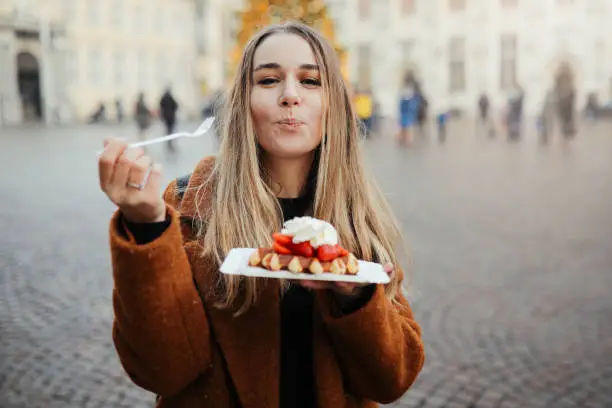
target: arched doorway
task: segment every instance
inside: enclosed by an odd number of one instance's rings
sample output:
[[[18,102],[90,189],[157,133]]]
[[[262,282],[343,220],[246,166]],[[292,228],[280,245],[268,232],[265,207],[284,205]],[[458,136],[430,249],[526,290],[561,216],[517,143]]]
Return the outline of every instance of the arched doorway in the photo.
[[[27,52],[22,52],[17,55],[18,78],[18,86],[22,107],[23,117],[23,121],[37,121],[42,119],[42,105],[39,63],[35,56]]]

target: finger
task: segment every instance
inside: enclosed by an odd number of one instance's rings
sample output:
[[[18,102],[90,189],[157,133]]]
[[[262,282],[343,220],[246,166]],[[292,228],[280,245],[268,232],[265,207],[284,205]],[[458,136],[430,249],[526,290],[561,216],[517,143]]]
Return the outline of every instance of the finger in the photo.
[[[130,170],[128,178],[128,182],[131,184],[141,185],[145,186],[148,180],[150,169],[151,171],[152,159],[148,156],[144,155],[136,160],[135,160]]]
[[[99,170],[99,178],[101,187],[104,191],[110,183],[111,183],[115,165],[118,159],[124,152],[128,145],[124,141],[114,138],[105,140],[105,148],[98,160]]]
[[[149,176],[145,186],[144,191],[150,191],[157,196],[160,193],[162,174],[163,169],[160,163],[154,163],[151,168]]]
[[[111,181],[114,188],[122,188],[126,186],[128,182],[128,178],[130,171],[134,164],[138,159],[144,155],[144,151],[140,148],[135,148],[133,149],[128,149],[124,151],[123,155],[117,160]]]

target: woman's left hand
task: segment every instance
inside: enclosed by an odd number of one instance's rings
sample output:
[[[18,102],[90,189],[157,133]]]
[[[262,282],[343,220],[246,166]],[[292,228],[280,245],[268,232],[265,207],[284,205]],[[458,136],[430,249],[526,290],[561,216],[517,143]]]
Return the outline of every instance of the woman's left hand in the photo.
[[[361,293],[364,287],[370,285],[366,283],[331,282],[325,281],[299,280],[295,282],[305,288],[313,290],[330,290],[341,297],[358,297]],[[383,266],[385,271],[392,280],[395,271],[393,264],[388,263]]]

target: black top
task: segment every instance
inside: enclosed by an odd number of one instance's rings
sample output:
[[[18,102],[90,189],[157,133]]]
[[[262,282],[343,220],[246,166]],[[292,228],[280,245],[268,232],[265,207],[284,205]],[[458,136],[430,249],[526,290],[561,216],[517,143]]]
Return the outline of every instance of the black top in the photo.
[[[280,304],[281,328],[280,385],[280,408],[312,408],[316,407],[314,375],[313,341],[313,308],[314,300],[312,292],[298,285],[292,285],[284,295]],[[303,197],[292,199],[279,199],[285,221],[305,214],[312,202],[310,194]]]

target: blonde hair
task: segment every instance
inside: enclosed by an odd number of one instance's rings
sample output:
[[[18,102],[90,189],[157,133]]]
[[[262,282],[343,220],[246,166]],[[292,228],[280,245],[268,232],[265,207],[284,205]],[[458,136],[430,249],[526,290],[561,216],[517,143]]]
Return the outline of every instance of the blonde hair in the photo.
[[[313,208],[313,216],[330,222],[336,227],[341,244],[353,252],[361,259],[373,259],[382,263],[391,262],[397,266],[397,258],[394,249],[402,239],[398,223],[383,195],[364,168],[360,145],[361,136],[346,84],[343,79],[336,53],[327,41],[318,32],[303,24],[292,22],[265,28],[256,34],[246,45],[223,110],[222,139],[219,156],[207,184],[212,192],[209,212],[199,215],[203,226],[198,235],[203,240],[204,256],[211,256],[219,265],[231,248],[238,247],[260,247],[272,244],[271,234],[282,227],[282,211],[262,164],[261,151],[256,139],[250,107],[254,55],[259,45],[269,36],[279,33],[298,35],[310,44],[320,70],[325,101],[322,125],[323,135],[313,170],[316,180]],[[235,309],[237,314],[243,313],[257,300],[260,288],[265,282],[259,279],[219,274],[218,287],[220,296],[219,307]],[[399,276],[396,272],[394,280],[384,288],[389,298],[394,299],[400,289]]]

